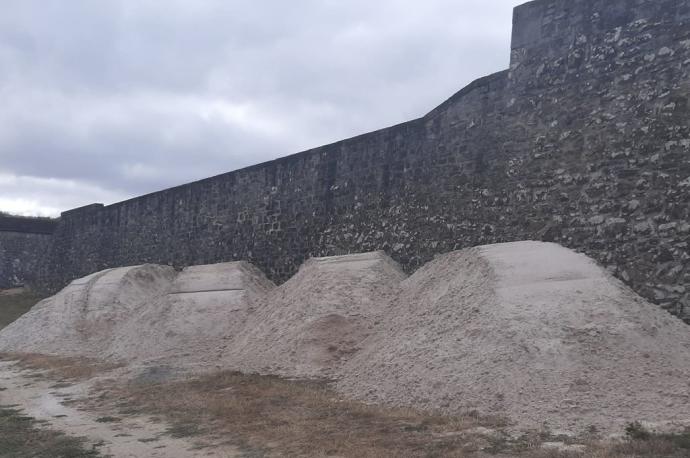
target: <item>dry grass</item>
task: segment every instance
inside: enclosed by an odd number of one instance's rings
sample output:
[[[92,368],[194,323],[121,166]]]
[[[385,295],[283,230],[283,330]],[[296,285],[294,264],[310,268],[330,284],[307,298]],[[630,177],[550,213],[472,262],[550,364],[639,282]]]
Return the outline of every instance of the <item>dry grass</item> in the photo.
[[[84,439],[69,437],[59,432],[48,430],[33,418],[25,416],[17,410],[0,406],[0,457],[23,458],[54,458],[58,457],[83,458],[93,458],[103,456],[93,448],[86,448]]]
[[[91,359],[85,358],[75,358],[51,356],[38,354],[14,353],[0,353],[0,361],[15,361],[23,368],[39,371],[43,375],[49,378],[71,381],[78,381],[91,379],[93,377],[115,369],[122,365],[106,363]]]
[[[500,448],[506,439],[498,437],[494,440],[471,432],[476,427],[498,428],[505,424],[500,420],[473,416],[453,417],[431,415],[408,409],[382,408],[340,399],[322,383],[288,381],[274,377],[244,375],[235,373],[222,373],[200,379],[164,384],[130,384],[124,387],[116,384],[100,387],[108,393],[101,397],[99,409],[117,402],[122,414],[146,413],[160,416],[173,422],[175,431],[193,430],[191,434],[224,434],[234,443],[262,454],[288,456],[415,457],[461,457],[470,456],[481,449]]]
[[[515,456],[529,458],[686,458],[690,457],[690,451],[681,449],[666,441],[651,443],[643,443],[636,441],[625,442],[617,445],[599,443],[589,444],[584,452],[566,452],[562,451],[537,449],[508,456]]]
[[[102,386],[101,406],[117,404],[122,414],[153,414],[161,417],[175,425],[171,428],[178,436],[204,434],[219,435],[234,445],[240,445],[260,456],[421,457],[485,457],[489,456],[539,458],[627,458],[631,457],[678,458],[690,456],[690,435],[651,435],[647,438],[614,442],[599,441],[595,436],[576,439],[564,439],[565,443],[586,445],[585,452],[548,450],[542,448],[542,442],[558,440],[542,430],[513,440],[504,432],[506,424],[504,420],[473,415],[453,417],[431,414],[411,409],[385,408],[342,399],[330,390],[325,383],[286,380],[274,377],[221,373],[192,380],[160,384],[131,383],[127,385],[107,384]]]
[[[42,297],[24,289],[14,289],[10,290],[0,290],[0,330],[8,325],[25,313],[42,299]]]
[[[606,458],[649,457],[686,458],[690,457],[690,430],[683,434],[669,434],[653,435],[647,439],[630,440],[617,444],[601,444],[598,451],[599,455],[592,455],[597,457]]]
[[[594,432],[590,437],[572,438],[554,438],[546,431],[536,431],[513,440],[505,432],[506,422],[500,419],[475,415],[451,417],[408,409],[373,406],[340,398],[323,382],[286,380],[275,377],[226,372],[194,379],[171,382],[123,382],[116,380],[102,380],[96,384],[87,406],[107,415],[153,415],[170,423],[169,434],[176,437],[198,436],[202,435],[243,448],[249,456],[284,456],[307,457],[319,456],[362,457],[451,457],[600,458],[690,458],[690,431],[682,435],[634,434],[635,438],[616,442],[599,440]],[[12,360],[18,360],[23,367],[37,369],[60,379],[83,380],[100,374],[114,367],[91,360],[32,355],[1,355]],[[562,440],[567,444],[584,444],[586,448],[584,452],[550,450],[542,449],[542,443]]]
[[[683,433],[675,434],[657,434],[647,432],[645,436],[628,437],[620,440],[604,440],[593,437],[570,438],[565,440],[565,444],[583,444],[586,448],[582,451],[577,452],[573,451],[568,452],[542,449],[541,444],[546,441],[553,441],[555,438],[545,437],[532,443],[531,449],[526,447],[518,441],[513,446],[513,451],[523,451],[518,455],[530,458],[653,458],[690,458],[690,429]]]

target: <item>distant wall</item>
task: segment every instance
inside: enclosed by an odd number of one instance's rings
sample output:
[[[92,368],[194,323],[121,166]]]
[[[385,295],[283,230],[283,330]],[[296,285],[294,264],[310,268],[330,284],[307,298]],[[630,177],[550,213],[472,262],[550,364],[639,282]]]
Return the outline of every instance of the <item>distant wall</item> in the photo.
[[[383,249],[411,271],[438,253],[480,244],[530,239],[554,241],[589,254],[641,294],[677,314],[690,319],[690,105],[690,0],[539,0],[516,8],[510,69],[476,81],[423,118],[316,149],[105,207],[96,205],[63,213],[41,273],[40,285],[53,290],[78,277],[103,268],[149,262],[183,265],[243,259],[259,265],[273,280],[285,280],[308,257]]]
[[[49,251],[52,241],[52,233],[55,229],[56,224],[54,220],[34,218],[24,218],[0,214],[0,289],[11,288],[21,286],[30,286],[35,280],[45,254]]]

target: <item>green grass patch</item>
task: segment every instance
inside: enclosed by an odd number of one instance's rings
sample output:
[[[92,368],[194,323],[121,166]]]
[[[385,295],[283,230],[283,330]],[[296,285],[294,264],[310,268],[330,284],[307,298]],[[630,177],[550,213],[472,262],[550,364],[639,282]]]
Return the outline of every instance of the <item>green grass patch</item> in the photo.
[[[155,437],[151,438],[146,438],[138,439],[139,442],[146,443],[155,442],[160,440],[159,438]]]
[[[38,427],[39,423],[33,418],[23,415],[20,411],[7,407],[0,407],[0,457],[7,458],[87,458],[103,456],[96,450],[87,448],[84,439],[70,437],[60,433]]]
[[[105,417],[100,417],[96,419],[96,422],[103,423],[109,423],[120,422],[121,420],[120,418],[111,416],[103,416]]]
[[[196,436],[203,434],[198,424],[194,423],[177,423],[172,426],[166,429],[167,434],[174,438],[180,438]]]
[[[31,292],[24,292],[9,294],[4,294],[0,293],[0,329],[4,328],[25,313],[43,298]]]

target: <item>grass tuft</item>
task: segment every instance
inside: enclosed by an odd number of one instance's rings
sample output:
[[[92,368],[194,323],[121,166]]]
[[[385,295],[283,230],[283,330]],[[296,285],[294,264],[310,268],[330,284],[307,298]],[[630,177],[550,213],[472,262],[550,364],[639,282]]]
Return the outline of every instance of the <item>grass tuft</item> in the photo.
[[[120,418],[111,416],[104,416],[96,419],[95,421],[101,423],[109,423],[120,422],[121,420]]]
[[[102,456],[94,447],[86,448],[85,439],[69,437],[61,433],[37,427],[38,423],[35,419],[22,415],[20,411],[7,407],[0,407],[0,457],[25,458],[53,458],[57,457],[82,458],[93,458]]]
[[[630,439],[644,441],[650,439],[652,435],[641,423],[637,422],[632,422],[627,425],[625,429],[626,436]]]
[[[87,358],[58,357],[57,356],[27,353],[0,353],[0,361],[15,361],[23,368],[38,371],[31,376],[38,378],[49,378],[61,380],[53,386],[57,388],[70,386],[70,382],[85,380],[123,366],[119,364],[107,363]]]
[[[40,301],[42,297],[29,291],[17,289],[18,290],[0,290],[0,330],[13,322],[29,310]]]

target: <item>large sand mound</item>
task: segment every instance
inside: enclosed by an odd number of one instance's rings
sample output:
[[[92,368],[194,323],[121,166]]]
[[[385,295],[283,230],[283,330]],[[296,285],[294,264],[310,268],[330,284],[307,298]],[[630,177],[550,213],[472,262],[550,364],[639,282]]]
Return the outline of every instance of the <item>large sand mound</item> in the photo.
[[[303,377],[333,378],[339,390],[359,399],[442,410],[451,413],[472,411],[509,416],[521,427],[539,427],[546,421],[553,429],[579,431],[593,425],[604,431],[618,430],[629,421],[690,421],[690,327],[640,298],[587,257],[550,243],[521,242],[475,248],[442,255],[408,278],[382,253],[312,259],[289,281],[277,288],[249,263],[235,263],[190,267],[178,274],[168,267],[146,266],[108,270],[74,282],[57,295],[41,303],[0,334],[0,351],[79,355],[206,370],[220,368]]]
[[[175,276],[175,270],[169,267],[154,265],[145,265],[105,270],[74,281],[56,295],[42,301],[13,323],[0,332],[0,351],[52,354],[101,358],[113,342],[120,338],[120,326],[136,311],[153,303],[166,293],[170,283]]]
[[[274,285],[256,268],[245,262],[236,262],[212,265],[187,267],[179,274],[170,267],[148,265],[107,270],[76,280],[56,295],[43,301],[0,333],[0,351],[83,356],[115,361],[134,362],[150,361],[163,362],[190,367],[217,360],[224,347],[223,342],[242,329],[248,314]]]
[[[339,379],[339,388],[352,395],[376,400],[441,409],[452,412],[476,410],[483,413],[504,414],[524,426],[538,427],[545,422],[555,428],[578,431],[593,425],[605,430],[622,427],[627,422],[637,420],[656,422],[690,419],[690,327],[640,298],[585,256],[551,243],[522,242],[481,247],[447,254],[426,265],[402,284],[402,290],[391,310],[389,322],[346,367]]]
[[[338,368],[360,349],[363,341],[375,332],[379,325],[385,320],[389,304],[397,292],[399,283],[406,277],[399,266],[382,252],[311,259],[302,266],[297,274],[284,284],[274,290],[265,298],[263,307],[249,319],[244,330],[229,349],[224,364],[246,371],[270,373],[299,377],[331,377]]]
[[[253,266],[244,261],[211,265],[187,267],[174,279],[166,294],[147,304],[126,320],[105,356],[110,359],[135,360],[170,364],[176,366],[202,366],[215,364],[222,355],[228,343],[242,329],[249,314],[259,306],[259,302],[275,285]]]

